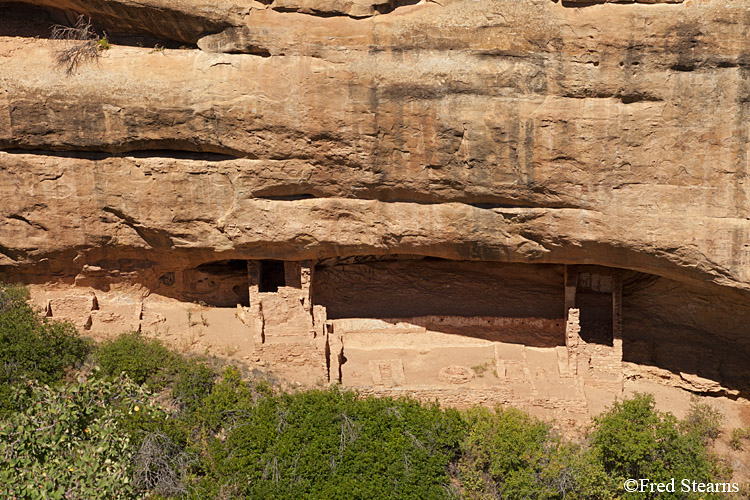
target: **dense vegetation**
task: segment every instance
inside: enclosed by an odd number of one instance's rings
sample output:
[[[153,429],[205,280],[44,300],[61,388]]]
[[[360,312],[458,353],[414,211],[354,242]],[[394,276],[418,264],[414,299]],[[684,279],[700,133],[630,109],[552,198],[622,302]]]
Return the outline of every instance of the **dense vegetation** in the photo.
[[[73,324],[46,321],[27,304],[28,293],[25,288],[18,286],[4,286],[0,283],[0,415],[11,410],[16,399],[11,397],[10,387],[25,379],[34,379],[41,383],[58,383],[63,377],[67,368],[80,365],[89,352],[90,344],[79,337]]]
[[[704,482],[726,482],[729,472],[708,449],[718,434],[720,416],[707,405],[696,402],[685,421],[655,409],[652,396],[640,395],[616,403],[594,421],[586,441],[572,442],[557,435],[552,426],[517,410],[476,408],[463,412],[405,399],[363,397],[335,388],[287,393],[263,378],[211,359],[187,358],[138,333],[126,333],[97,347],[79,338],[72,325],[47,322],[28,306],[23,288],[0,286],[0,343],[2,410],[0,417],[0,497],[11,499],[274,499],[381,499],[465,498],[470,499],[555,499],[732,498],[726,495],[625,493],[624,479],[646,477],[656,481],[687,478]]]

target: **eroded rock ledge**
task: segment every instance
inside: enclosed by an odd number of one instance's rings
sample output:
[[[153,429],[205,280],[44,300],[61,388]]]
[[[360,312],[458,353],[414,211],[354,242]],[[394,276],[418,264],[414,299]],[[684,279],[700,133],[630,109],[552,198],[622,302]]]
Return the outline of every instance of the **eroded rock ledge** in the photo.
[[[241,23],[243,12],[250,10],[241,3],[227,0],[212,1],[192,0],[186,1],[176,0],[29,0],[18,3],[41,7],[50,10],[57,22],[74,21],[78,15],[84,15],[92,19],[96,25],[112,34],[146,34],[162,38],[193,44],[201,37]]]

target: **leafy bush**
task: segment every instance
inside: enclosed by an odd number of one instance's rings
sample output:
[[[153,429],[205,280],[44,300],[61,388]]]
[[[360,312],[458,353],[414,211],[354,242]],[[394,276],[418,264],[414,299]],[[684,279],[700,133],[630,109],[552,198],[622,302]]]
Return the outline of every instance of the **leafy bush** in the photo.
[[[137,499],[136,490],[131,481],[131,460],[134,450],[129,435],[123,432],[119,422],[128,414],[146,414],[163,420],[166,414],[156,405],[144,389],[123,378],[113,381],[82,377],[75,383],[55,388],[28,381],[26,394],[21,395],[16,387],[12,392],[12,397],[20,399],[25,411],[15,413],[0,422],[0,494],[1,498],[20,499],[104,498],[119,500]]]
[[[196,412],[207,396],[212,392],[216,375],[216,371],[206,363],[199,360],[192,359],[184,360],[177,375],[172,388],[172,396],[178,404],[190,413]]]
[[[358,398],[355,394],[334,389],[261,397],[250,403],[251,394],[241,385],[241,396],[237,398],[242,410],[224,441],[217,439],[212,444],[208,476],[198,483],[195,498],[309,498],[416,499],[445,498],[450,496],[447,467],[458,451],[462,425],[458,413],[453,410],[444,411],[435,405],[424,406],[412,400],[383,398]],[[211,397],[223,390],[220,382]]]
[[[0,285],[0,414],[11,410],[10,386],[25,378],[35,379],[43,383],[54,383],[62,379],[67,368],[81,364],[90,350],[90,343],[80,338],[74,326],[69,323],[51,322],[41,317],[32,307],[27,304],[28,292],[23,286]]]
[[[195,409],[190,417],[192,425],[202,431],[212,434],[224,429],[231,429],[251,413],[260,399],[272,396],[271,388],[264,383],[256,384],[243,380],[240,371],[235,367],[230,365],[225,368],[219,381],[213,386],[211,391]]]
[[[716,469],[711,456],[705,447],[701,433],[690,429],[691,425],[680,424],[672,414],[656,411],[653,396],[638,394],[630,399],[615,403],[610,409],[594,419],[595,427],[592,437],[592,447],[599,457],[606,471],[620,484],[626,479],[648,478],[653,482],[664,482],[675,478],[677,485],[683,478],[708,483],[715,479]],[[660,499],[684,499],[686,495],[677,489],[676,493],[662,493]],[[643,498],[643,493],[626,493],[623,498]],[[706,499],[711,495],[701,495]]]
[[[527,499],[605,499],[611,497],[607,478],[602,467],[591,453],[576,445],[564,443],[550,433],[550,426],[527,414],[515,409],[499,409],[473,408],[466,413],[465,417],[468,427],[468,432],[462,443],[462,455],[459,466],[460,476],[466,499]]]
[[[720,411],[705,403],[701,403],[699,398],[694,396],[691,400],[689,412],[681,423],[681,427],[684,432],[695,434],[707,447],[720,436],[720,426],[723,420],[723,416]]]
[[[138,332],[125,332],[113,339],[105,342],[98,349],[98,361],[104,375],[116,376],[124,372],[137,384],[145,384],[151,389],[157,391],[171,387],[173,397],[179,406],[190,411],[195,411],[202,401],[212,390],[217,371],[205,361],[197,358],[186,358],[171,350],[157,339],[149,338]]]
[[[168,386],[176,379],[184,361],[180,356],[163,345],[159,340],[146,337],[139,332],[129,332],[121,334],[114,339],[104,342],[100,347],[98,353],[98,361],[104,375],[117,376],[124,372],[136,384],[147,384],[150,389],[158,391]]]

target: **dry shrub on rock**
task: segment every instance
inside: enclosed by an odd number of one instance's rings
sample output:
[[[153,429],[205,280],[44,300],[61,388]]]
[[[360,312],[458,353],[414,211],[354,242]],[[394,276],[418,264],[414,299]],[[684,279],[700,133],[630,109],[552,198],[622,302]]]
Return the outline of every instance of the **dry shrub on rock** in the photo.
[[[57,63],[64,68],[68,75],[74,74],[80,65],[88,61],[96,60],[101,56],[101,52],[110,48],[106,36],[100,37],[92,26],[91,19],[81,15],[73,26],[54,25],[52,29],[52,38],[58,40],[66,40],[71,42],[66,48],[59,50],[56,54]]]

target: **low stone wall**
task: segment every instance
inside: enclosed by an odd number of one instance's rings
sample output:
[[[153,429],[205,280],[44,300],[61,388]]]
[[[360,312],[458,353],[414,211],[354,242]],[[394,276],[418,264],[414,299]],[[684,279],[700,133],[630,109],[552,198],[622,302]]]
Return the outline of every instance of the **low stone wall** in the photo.
[[[361,387],[356,390],[361,395],[387,396],[396,398],[401,397],[411,397],[424,402],[439,402],[440,406],[463,408],[479,405],[486,406],[501,406],[505,405],[528,408],[532,407],[550,410],[557,410],[585,415],[588,411],[585,399],[545,398],[515,398],[512,393],[501,388],[485,389],[462,388],[461,392],[451,388],[417,387],[401,388]]]

